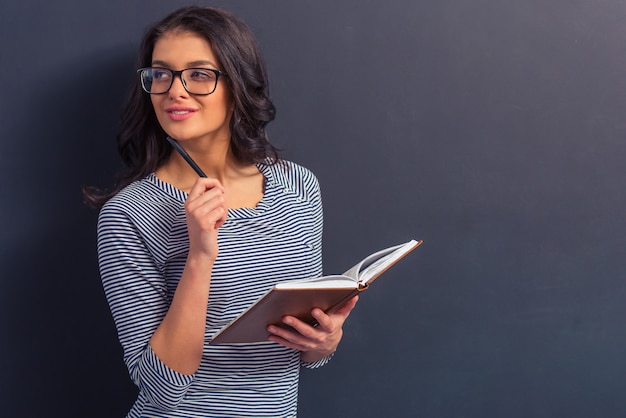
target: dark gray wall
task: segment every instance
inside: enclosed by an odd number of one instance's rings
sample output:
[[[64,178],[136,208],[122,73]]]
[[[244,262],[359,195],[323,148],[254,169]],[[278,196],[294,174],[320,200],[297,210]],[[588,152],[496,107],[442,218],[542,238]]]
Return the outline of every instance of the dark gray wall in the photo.
[[[621,0],[479,0],[279,1],[216,2],[243,17],[255,31],[266,56],[278,116],[270,132],[287,157],[315,170],[325,197],[325,271],[339,273],[370,252],[412,238],[425,239],[425,245],[392,269],[366,293],[345,327],[345,339],[331,365],[302,375],[300,417],[618,417],[626,410],[625,258],[626,254],[626,170],[621,162],[626,154],[626,4]],[[81,207],[82,184],[108,184],[118,166],[114,143],[122,103],[134,72],[135,52],[144,27],[184,2],[107,0],[102,2],[22,0],[4,3],[0,15],[2,218],[0,316],[0,409],[4,417],[122,417],[136,395],[122,363],[121,352],[99,281],[95,253],[95,214]]]

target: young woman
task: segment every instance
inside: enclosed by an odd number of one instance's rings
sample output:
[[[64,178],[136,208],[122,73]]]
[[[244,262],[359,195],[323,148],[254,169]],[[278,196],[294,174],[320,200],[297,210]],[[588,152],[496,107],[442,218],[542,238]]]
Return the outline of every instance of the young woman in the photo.
[[[319,324],[316,328],[289,316],[283,319],[294,331],[269,325],[270,336],[267,342],[229,345],[208,345],[212,335],[246,308],[276,282],[321,275],[322,206],[318,183],[314,175],[303,167],[279,158],[264,129],[274,117],[275,109],[268,96],[266,71],[254,39],[246,25],[227,12],[212,8],[188,7],[176,11],[148,30],[141,45],[138,75],[127,104],[118,141],[120,154],[129,170],[110,194],[86,190],[87,201],[100,209],[98,225],[98,255],[104,290],[114,318],[130,376],[140,391],[128,417],[145,417],[296,416],[299,367],[315,368],[328,362],[342,338],[342,326],[356,302],[356,297],[330,316],[317,308],[311,312]],[[169,143],[167,137],[175,138],[207,176],[202,179]]]

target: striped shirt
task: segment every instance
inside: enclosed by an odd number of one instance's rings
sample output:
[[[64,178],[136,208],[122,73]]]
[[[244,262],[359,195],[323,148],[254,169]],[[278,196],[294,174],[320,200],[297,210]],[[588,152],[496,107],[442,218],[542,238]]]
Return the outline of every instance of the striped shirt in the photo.
[[[211,276],[203,355],[199,369],[192,375],[183,375],[167,367],[151,350],[149,340],[167,312],[186,262],[189,246],[184,206],[188,194],[160,180],[153,174],[128,186],[107,202],[100,212],[98,222],[98,251],[100,271],[104,289],[118,333],[131,379],[139,388],[138,397],[127,417],[296,417],[299,370],[301,366],[313,368],[326,363],[328,358],[312,363],[301,363],[300,352],[271,342],[228,345],[208,345],[209,338],[277,282],[321,275],[322,204],[318,181],[309,170],[290,162],[282,162],[274,165],[257,165],[265,178],[264,196],[255,208],[229,209],[227,219],[218,234],[219,252]]]

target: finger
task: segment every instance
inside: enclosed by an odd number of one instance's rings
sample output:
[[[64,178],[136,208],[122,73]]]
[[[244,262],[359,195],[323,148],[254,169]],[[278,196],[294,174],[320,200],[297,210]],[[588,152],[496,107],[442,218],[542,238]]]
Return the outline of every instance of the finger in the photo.
[[[307,351],[307,348],[301,345],[297,344],[273,334],[271,334],[268,338],[269,341],[272,341],[277,343],[283,346],[300,351]]]
[[[189,204],[187,210],[186,209],[187,215],[189,226],[196,225],[202,229],[209,229],[218,228],[226,221],[228,210],[224,203],[224,199],[222,196],[218,196],[213,199],[203,203],[202,205],[197,206],[194,204]]]
[[[219,228],[226,222],[228,214],[228,210],[226,206],[224,205],[223,205],[221,213],[221,215],[216,222],[215,225],[216,228]]]
[[[319,325],[323,330],[331,331],[337,327],[341,327],[358,301],[358,296],[355,296],[346,302],[338,309],[330,314],[326,314],[323,310],[316,308],[310,312]]]
[[[204,188],[202,185],[196,185],[199,187],[192,193],[194,194],[190,193],[185,203],[187,209],[192,211],[199,207],[204,205],[208,202],[214,199],[220,198],[217,203],[220,204],[224,201],[224,189],[220,186]]]
[[[355,296],[349,300],[343,305],[333,313],[339,315],[347,317],[355,306],[358,301],[359,297],[359,295]]]
[[[185,202],[185,208],[189,211],[193,211],[210,201],[221,196],[223,198],[225,191],[221,184],[217,180],[204,178],[202,179],[198,179],[192,188]]]
[[[224,189],[221,185],[217,186],[215,182],[210,180],[205,182],[199,182],[195,184],[193,190],[188,197],[185,203],[185,208],[188,213],[200,218],[208,217],[213,211],[217,215],[212,217],[212,221],[225,221],[227,211],[227,207],[225,201]]]
[[[220,205],[209,211],[206,216],[207,222],[213,226],[216,229],[220,228],[225,222],[227,218],[228,209],[224,205]]]
[[[198,178],[192,187],[189,193],[189,197],[193,199],[199,196],[205,192],[213,189],[220,190],[224,193],[224,189],[220,182],[216,179],[208,178]]]
[[[298,333],[291,333],[297,336],[301,335],[309,339],[311,338],[316,339],[318,336],[318,330],[316,330],[316,326],[314,326],[307,322],[305,322],[293,316],[285,316],[282,321],[286,325],[296,331]]]
[[[333,326],[333,322],[332,318],[321,309],[317,308],[311,309],[311,314],[316,322],[314,328],[320,328],[326,331],[332,331]]]
[[[267,329],[270,334],[270,340],[278,342],[283,345],[287,345],[292,348],[296,348],[302,350],[310,349],[313,345],[313,341],[308,338],[306,334],[301,333],[296,327],[299,324],[294,324],[290,324],[297,332],[275,325],[270,325]],[[311,330],[314,328],[307,324],[307,325]]]

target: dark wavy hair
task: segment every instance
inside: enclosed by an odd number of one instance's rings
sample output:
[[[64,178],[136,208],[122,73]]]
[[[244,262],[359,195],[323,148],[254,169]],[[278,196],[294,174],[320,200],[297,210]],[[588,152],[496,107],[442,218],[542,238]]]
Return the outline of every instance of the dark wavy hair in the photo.
[[[147,30],[141,43],[138,60],[138,68],[151,66],[154,45],[165,34],[178,31],[195,33],[207,40],[228,76],[224,78],[234,99],[234,110],[230,123],[232,152],[239,161],[246,163],[276,163],[279,158],[277,149],[270,143],[265,126],[274,119],[276,111],[270,98],[266,68],[257,43],[249,27],[241,20],[230,13],[218,8],[191,6],[178,9]],[[122,114],[121,127],[117,137],[118,151],[127,170],[119,176],[112,190],[105,191],[89,186],[83,189],[85,203],[92,208],[99,208],[110,198],[133,181],[140,179],[153,172],[167,161],[173,149],[166,139],[166,134],[158,122],[149,95],[142,90],[139,77],[136,77]]]

